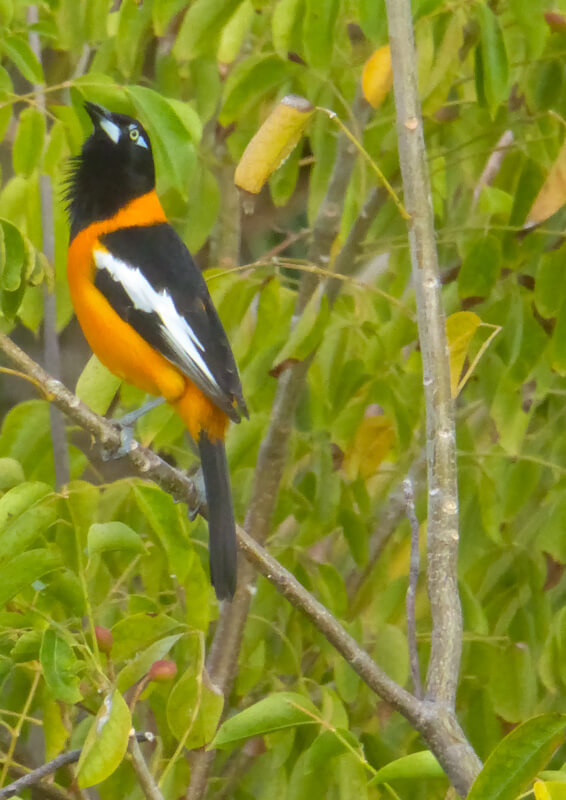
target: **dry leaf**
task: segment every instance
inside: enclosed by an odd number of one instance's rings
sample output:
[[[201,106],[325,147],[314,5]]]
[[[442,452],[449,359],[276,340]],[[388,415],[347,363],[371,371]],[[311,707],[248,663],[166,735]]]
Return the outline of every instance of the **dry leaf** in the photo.
[[[362,90],[365,98],[373,108],[379,108],[386,98],[393,84],[393,74],[391,64],[390,45],[385,45],[375,51],[365,64],[363,69],[362,78]]]
[[[566,201],[566,141],[562,147],[554,163],[527,216],[524,228],[527,229],[543,222],[560,209]]]
[[[257,194],[271,175],[288,157],[299,141],[307,124],[314,113],[314,107],[304,98],[297,95],[286,95],[273,110],[249,143],[244,152],[235,172],[235,184],[242,189],[253,194]]]

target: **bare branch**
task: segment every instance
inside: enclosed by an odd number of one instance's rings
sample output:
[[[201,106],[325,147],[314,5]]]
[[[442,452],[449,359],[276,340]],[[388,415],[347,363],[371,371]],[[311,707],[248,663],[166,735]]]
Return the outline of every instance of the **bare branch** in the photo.
[[[504,160],[513,144],[514,140],[514,135],[512,130],[506,130],[499,139],[493,151],[489,157],[478,182],[474,189],[473,195],[472,210],[475,208],[479,200],[483,188],[492,184],[500,170]]]
[[[409,235],[414,283],[416,288],[418,325],[423,365],[423,378],[426,406],[428,505],[428,588],[433,625],[431,649],[427,683],[427,696],[438,699],[454,708],[461,654],[462,620],[457,583],[457,561],[459,540],[457,478],[454,414],[450,388],[449,363],[434,226],[431,193],[426,156],[421,108],[418,93],[415,44],[409,0],[386,0],[394,81],[400,163],[403,181],[405,205],[411,216]]]
[[[136,735],[130,739],[129,749],[133,766],[135,771],[141,788],[147,800],[164,800],[163,796],[147,766],[146,762],[138,742],[140,742]]]
[[[415,510],[413,484],[408,476],[403,483],[406,511],[410,523],[411,533],[411,541],[410,560],[409,583],[406,598],[407,629],[410,664],[414,693],[418,698],[422,698],[422,688],[418,656],[416,628],[415,599],[420,567],[419,548],[419,525]]]
[[[62,754],[36,769],[30,772],[8,785],[0,789],[0,800],[12,797],[24,789],[37,784],[46,776],[54,773],[62,767],[79,761],[82,749],[78,748]],[[150,733],[140,732],[135,734],[134,742],[153,741],[153,735]],[[160,796],[155,796],[155,800],[159,800]]]
[[[45,282],[43,289],[44,319],[43,329],[44,335],[44,360],[46,369],[58,379],[61,374],[61,367],[59,341],[56,329],[56,303],[55,292],[49,282]],[[69,460],[64,419],[59,410],[51,404],[50,409],[50,420],[56,485],[61,486],[69,481]],[[53,206],[52,189],[50,177],[42,173],[39,184],[40,195],[42,241],[42,249],[50,265],[55,265]],[[28,36],[30,45],[40,64],[42,59],[40,37],[36,31],[30,30]],[[44,112],[46,107],[45,98],[42,85],[34,85],[37,107]],[[39,19],[37,5],[29,5],[27,11],[28,25],[37,24]]]

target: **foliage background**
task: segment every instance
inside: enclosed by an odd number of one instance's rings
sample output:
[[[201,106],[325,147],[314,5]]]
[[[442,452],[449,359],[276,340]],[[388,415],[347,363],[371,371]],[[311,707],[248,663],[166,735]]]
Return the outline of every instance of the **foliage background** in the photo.
[[[415,482],[423,548],[427,531],[421,460],[425,443],[421,369],[405,225],[391,201],[382,203],[361,246],[355,277],[345,281],[331,311],[324,301],[308,305],[300,334],[289,340],[289,326],[311,229],[334,167],[338,129],[323,113],[316,114],[304,138],[240,222],[232,172],[248,141],[277,101],[291,91],[335,112],[353,129],[397,191],[400,185],[392,96],[357,130],[352,108],[364,62],[388,38],[384,6],[368,0],[148,0],[39,2],[37,23],[30,20],[28,3],[0,0],[1,328],[34,353],[41,341],[45,284],[55,291],[65,381],[73,386],[88,357],[72,315],[65,278],[67,228],[63,200],[66,165],[89,131],[83,98],[139,117],[150,132],[157,162],[158,189],[170,218],[203,267],[241,369],[251,420],[229,432],[228,447],[237,516],[243,519],[250,497],[257,452],[268,423],[278,378],[272,367],[316,350],[291,434],[289,456],[272,523],[268,549],[316,595],[397,682],[410,684],[405,611],[410,527],[396,493],[409,471]],[[537,0],[484,3],[416,0],[413,11],[446,313],[472,309],[481,321],[468,351],[472,359],[495,326],[500,327],[457,400],[461,529],[460,585],[465,627],[458,712],[469,739],[483,760],[511,727],[542,711],[565,711],[564,538],[566,311],[562,210],[526,235],[520,231],[564,141],[566,21],[544,13],[566,7]],[[131,477],[120,464],[101,464],[77,431],[67,427],[71,482],[56,486],[48,404],[4,374],[0,442],[0,655],[3,779],[11,758],[30,767],[84,741],[104,688],[114,681],[127,698],[154,660],[169,657],[178,665],[178,678],[145,688],[134,711],[135,729],[153,729],[160,737],[151,759],[166,798],[183,796],[190,776],[185,751],[211,740],[221,709],[201,667],[218,611],[206,574],[206,525],[153,486]],[[245,632],[229,714],[283,688],[311,699],[323,721],[353,734],[353,753],[335,754],[324,749],[324,724],[307,725],[267,735],[216,759],[209,795],[242,798],[324,796],[386,797],[388,791],[369,783],[373,770],[424,745],[408,723],[375,698],[336,651],[261,578]],[[139,438],[185,469],[195,465],[179,421],[161,407],[139,423]],[[376,179],[361,157],[349,181],[334,255],[343,242]],[[106,411],[117,385],[90,364],[78,392],[96,410]],[[142,796],[127,759],[97,790],[105,798]],[[441,798],[449,788],[445,778],[393,783],[399,797]],[[424,583],[416,595],[420,662],[425,671],[431,624]],[[45,260],[46,218],[41,176],[49,176],[53,209],[54,265]],[[482,186],[482,172],[506,130],[514,135],[494,176]],[[91,636],[94,624],[113,630],[111,661],[100,653]],[[139,406],[140,393],[123,386],[114,410]],[[58,773],[58,785],[69,786],[70,774]],[[39,35],[41,61],[29,43]]]

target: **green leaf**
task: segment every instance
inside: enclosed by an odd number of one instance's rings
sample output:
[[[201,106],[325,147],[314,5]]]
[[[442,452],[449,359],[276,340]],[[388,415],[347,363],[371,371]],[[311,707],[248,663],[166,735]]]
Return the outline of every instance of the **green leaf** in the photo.
[[[44,77],[42,67],[26,39],[15,35],[7,35],[5,33],[0,41],[0,48],[8,58],[28,81],[35,84],[40,84],[44,83]]]
[[[78,378],[75,392],[80,399],[98,414],[105,414],[114,398],[122,380],[113,374],[100,362],[96,356],[92,355]]]
[[[283,60],[287,59],[291,47],[292,35],[297,21],[304,17],[299,13],[302,8],[304,0],[279,0],[274,10],[272,18],[272,34],[273,46],[276,52]]]
[[[0,220],[3,233],[2,259],[0,263],[0,288],[10,292],[17,290],[21,284],[26,262],[26,250],[23,236],[18,228],[13,224],[7,220]]]
[[[400,758],[390,762],[380,769],[378,771],[371,780],[371,784],[383,784],[397,779],[412,780],[418,780],[431,779],[445,777],[445,773],[434,755],[429,751],[420,751]]]
[[[368,533],[366,526],[362,520],[359,513],[354,512],[351,508],[346,508],[342,507],[338,516],[338,521],[341,526],[351,554],[357,565],[361,567],[367,563],[368,556],[369,552]]]
[[[563,255],[559,249],[542,254],[539,261],[536,275],[535,292],[534,298],[537,309],[541,316],[545,318],[550,318],[557,315],[564,298],[566,286],[566,273]]]
[[[493,118],[499,105],[508,98],[509,68],[507,54],[499,19],[493,12],[488,4],[481,4],[477,7],[479,16],[481,38],[477,53],[478,58],[481,62],[480,75],[476,74],[476,85],[482,84],[479,88],[478,95],[485,97],[485,101]]]
[[[224,699],[222,694],[214,691],[207,685],[203,674],[195,674],[193,668],[189,668],[181,677],[172,689],[167,702],[167,722],[172,733],[179,740],[184,739],[186,749],[192,749],[204,746],[210,742],[214,736],[223,710]],[[190,731],[186,739],[184,738],[187,731]]]
[[[561,742],[566,724],[566,715],[555,713],[549,713],[532,718],[517,727],[501,741],[490,755],[467,796],[467,800],[514,800],[525,790],[540,771],[546,765],[552,754]]]
[[[61,566],[61,557],[45,549],[34,549],[16,556],[3,564],[0,568],[0,605],[4,604],[22,590],[47,573],[51,572]]]
[[[317,724],[312,715],[320,716],[309,699],[296,693],[288,692],[280,692],[267,697],[224,722],[210,746],[222,749],[249,738],[301,725],[308,725]]]
[[[276,365],[290,358],[303,361],[320,343],[329,320],[330,315],[327,297],[320,290],[313,293],[297,323],[291,332],[285,344],[277,356]]]
[[[125,691],[143,677],[149,670],[151,666],[155,661],[163,659],[183,634],[176,634],[164,638],[156,642],[140,653],[122,669],[117,678],[116,684],[119,691]]]
[[[243,111],[248,104],[258,104],[265,94],[271,90],[277,90],[295,71],[296,65],[289,62],[285,62],[275,55],[258,54],[249,57],[236,65],[225,84],[223,105],[219,117],[221,124],[227,125],[241,118]]]
[[[556,325],[553,332],[552,339],[552,346],[551,353],[553,370],[554,368],[562,375],[566,374],[566,296],[562,295],[562,301],[557,316]]]
[[[57,508],[53,498],[51,489],[47,484],[36,482],[27,482],[15,487],[6,493],[0,500],[0,561],[11,558],[29,549],[37,537],[53,524],[57,516]],[[41,503],[47,497],[48,503]]]
[[[87,788],[103,781],[115,771],[122,761],[127,749],[131,727],[131,717],[129,708],[119,691],[115,690],[112,695],[107,695],[101,708],[93,721],[85,742],[77,768],[77,778],[80,789]]]
[[[5,491],[12,488],[26,480],[23,469],[20,463],[15,459],[7,457],[5,458],[0,458],[0,491]]]
[[[243,0],[195,0],[187,11],[177,37],[173,50],[174,56],[179,60],[190,60],[202,54],[215,52],[218,40],[224,26],[232,16]]]
[[[205,243],[210,234],[217,217],[220,204],[220,195],[218,183],[214,175],[199,164],[193,177],[193,189],[189,195],[186,219],[182,232],[184,240],[191,251],[198,252]]]
[[[150,486],[136,485],[134,489],[134,496],[139,507],[146,518],[167,556],[170,575],[175,574],[179,582],[183,582],[190,568],[191,562],[194,557],[192,546],[184,534],[184,529],[183,525],[186,519],[186,514],[184,507],[175,504],[170,496],[159,489]]]
[[[41,162],[46,128],[44,115],[40,110],[33,107],[29,107],[22,110],[20,114],[12,152],[13,165],[15,173],[29,176]]]
[[[166,32],[167,28],[173,17],[182,10],[186,3],[186,0],[155,0],[152,4],[152,15],[155,32],[157,36],[163,36]]]
[[[494,649],[492,653],[489,690],[496,713],[507,721],[518,723],[533,713],[536,704],[537,690],[535,665],[529,648],[525,645],[518,645],[513,643],[504,649]]]
[[[105,551],[122,550],[127,550],[142,553],[146,552],[143,542],[138,534],[131,528],[122,522],[116,521],[102,523],[95,523],[90,526],[88,533],[88,553],[89,557]]]
[[[502,258],[501,240],[493,235],[489,235],[476,241],[464,259],[458,275],[458,290],[460,297],[487,297],[495,285],[500,274]]]
[[[198,117],[187,105],[163,96],[155,90],[140,86],[131,86],[126,89],[137,110],[147,122],[156,161],[156,171],[158,180],[164,180],[169,185],[173,185],[184,197],[187,192],[187,184],[196,164],[196,155],[194,146],[200,139],[202,131]]]
[[[45,681],[49,690],[54,698],[69,704],[74,704],[80,701],[82,697],[79,687],[79,679],[76,674],[77,660],[71,646],[58,633],[51,629],[47,629],[44,633],[40,653],[40,660]]]
[[[312,69],[329,70],[332,62],[334,43],[334,33],[340,4],[339,0],[306,0],[306,5],[303,26],[303,40],[306,59]]]
[[[251,0],[243,0],[223,29],[220,39],[217,54],[217,58],[220,63],[226,64],[230,64],[235,60],[239,53],[245,37],[248,33],[252,24],[255,14]]]
[[[112,649],[112,658],[116,662],[131,658],[154,641],[162,638],[173,630],[182,626],[178,621],[164,615],[154,615],[146,613],[138,613],[130,616],[126,616],[113,626],[112,631],[114,642]]]
[[[61,707],[59,703],[53,699],[46,696],[43,701],[41,708],[45,741],[45,760],[50,761],[62,752],[69,737],[69,733],[63,722]]]

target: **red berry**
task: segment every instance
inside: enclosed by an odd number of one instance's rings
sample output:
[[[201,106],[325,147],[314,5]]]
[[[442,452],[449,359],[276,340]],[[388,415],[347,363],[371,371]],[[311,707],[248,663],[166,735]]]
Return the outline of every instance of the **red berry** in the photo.
[[[562,33],[566,32],[566,17],[562,13],[555,11],[548,11],[544,14],[546,22],[550,28],[552,32],[557,32]]]
[[[108,628],[101,626],[95,626],[95,634],[99,650],[105,654],[109,655],[112,649],[113,643],[113,637],[111,632]]]
[[[157,660],[152,665],[148,673],[149,680],[154,681],[161,682],[170,680],[176,676],[177,672],[177,665],[172,660]]]

